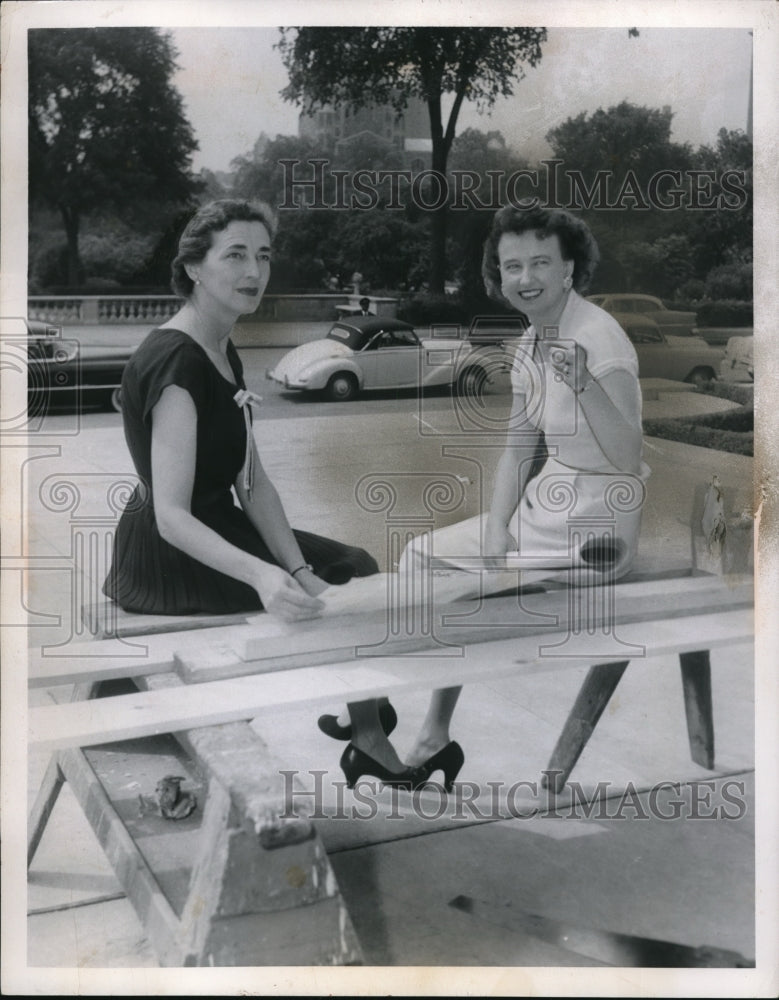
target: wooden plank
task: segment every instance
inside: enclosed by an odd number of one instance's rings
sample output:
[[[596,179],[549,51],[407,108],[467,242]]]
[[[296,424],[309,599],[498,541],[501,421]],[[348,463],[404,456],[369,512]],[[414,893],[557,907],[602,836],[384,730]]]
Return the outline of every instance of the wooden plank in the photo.
[[[221,627],[246,621],[246,613],[226,614],[166,615],[140,614],[125,611],[112,601],[106,600],[83,605],[81,609],[82,622],[90,633],[97,638],[129,637]]]
[[[117,639],[69,647],[68,657],[34,657],[30,666],[29,687],[44,687],[93,680],[150,675],[180,669],[188,682],[255,673],[261,670],[284,670],[356,658],[374,646],[383,655],[440,649],[443,643],[459,646],[496,639],[537,635],[568,626],[573,606],[573,591],[564,589],[546,593],[523,594],[520,607],[516,596],[488,599],[481,603],[464,601],[438,607],[428,634],[388,634],[387,612],[319,619],[290,626],[260,614],[247,624],[145,637],[146,655],[128,658],[126,645]],[[752,577],[700,576],[654,582],[620,583],[614,587],[614,623],[640,621],[745,606],[754,602]],[[201,654],[206,647],[209,652],[207,667]],[[599,588],[586,588],[592,598]],[[473,622],[474,610],[478,609],[478,622]]]
[[[560,669],[602,662],[602,654],[598,650],[603,638],[594,634],[577,636],[579,655],[540,656],[538,636],[477,644],[456,657],[415,656],[374,658],[283,672],[254,675],[108,699],[35,708],[29,712],[29,738],[32,745],[52,749],[65,746],[83,746],[163,732],[173,732],[250,718],[293,704],[327,704],[378,697],[400,690],[422,690],[497,677]],[[691,616],[659,622],[626,624],[620,628],[622,641],[644,648],[644,656],[709,649],[753,638],[753,615],[748,607],[733,611]]]
[[[110,600],[103,600],[83,605],[81,609],[82,622],[93,636],[100,639],[139,636],[220,627],[239,624],[256,613],[175,615],[157,615],[127,612]],[[689,558],[660,556],[652,552],[639,552],[631,570],[620,582],[629,583],[645,580],[659,580],[690,576],[693,571]],[[734,567],[733,572],[742,571]]]

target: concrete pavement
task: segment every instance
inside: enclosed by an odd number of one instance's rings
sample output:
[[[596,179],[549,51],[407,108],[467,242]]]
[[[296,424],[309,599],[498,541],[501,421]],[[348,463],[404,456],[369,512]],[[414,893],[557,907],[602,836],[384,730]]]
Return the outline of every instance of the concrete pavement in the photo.
[[[431,824],[412,816],[402,825],[380,815],[370,821],[324,822],[321,829],[350,910],[356,917],[368,963],[379,965],[586,965],[594,962],[562,945],[553,946],[508,924],[469,916],[448,906],[456,895],[513,905],[582,927],[598,927],[643,936],[734,949],[753,957],[753,798],[754,736],[753,649],[744,645],[713,656],[717,768],[713,775],[688,760],[677,663],[670,657],[630,667],[573,776],[589,789],[606,780],[616,793],[632,784],[645,791],[663,781],[700,782],[715,778],[712,795],[721,797],[724,781],[745,804],[742,817],[705,824],[649,817],[646,823],[578,819]],[[431,431],[422,427],[419,412],[372,415],[368,403],[363,414],[315,421],[299,417],[257,422],[257,435],[264,463],[279,490],[293,524],[366,546],[386,568],[385,521],[355,501],[355,485],[366,476],[448,471],[466,481],[463,507],[441,519],[457,520],[476,512],[490,487],[496,452],[487,448],[475,459],[454,457],[444,445],[458,439],[459,427],[452,413],[431,414]],[[118,887],[91,833],[66,790],[61,798],[30,874],[28,934],[30,966],[155,966],[154,954],[127,901],[116,897]],[[66,436],[28,465],[29,552],[41,568],[32,574],[28,606],[33,618],[32,642],[49,644],[66,641],[74,627],[71,534],[73,520],[105,517],[107,489],[132,471],[119,426]],[[453,733],[467,752],[461,780],[509,782],[538,776],[580,684],[581,671],[470,686],[462,697]],[[652,469],[641,535],[642,552],[677,557],[690,553],[690,500],[696,487],[717,474],[734,507],[752,505],[752,460],[662,440],[646,439],[645,457]],[[308,711],[287,711],[279,718],[277,731],[263,734],[280,756],[302,772],[324,768],[335,778],[341,747],[319,734]],[[725,401],[659,388],[646,416],[674,415],[702,405],[725,409]],[[426,707],[411,695],[397,704],[401,722],[393,738],[401,753],[409,746]],[[41,501],[53,475],[67,480],[80,491],[77,507]],[[30,757],[28,795],[33,797],[46,760]],[[31,700],[69,696],[61,690],[36,693]],[[92,593],[97,593],[101,568],[96,567]]]

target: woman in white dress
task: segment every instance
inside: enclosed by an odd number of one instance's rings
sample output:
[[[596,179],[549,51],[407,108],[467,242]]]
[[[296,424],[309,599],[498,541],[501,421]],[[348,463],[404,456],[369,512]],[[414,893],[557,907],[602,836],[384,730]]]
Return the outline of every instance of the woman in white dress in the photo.
[[[531,324],[519,342],[512,368],[513,401],[504,450],[498,464],[489,511],[416,540],[403,555],[408,573],[430,556],[465,570],[473,566],[474,555],[498,566],[529,565],[530,569],[472,573],[470,588],[464,586],[460,596],[477,596],[542,579],[562,579],[577,587],[620,577],[629,570],[637,549],[645,481],[650,471],[642,460],[641,398],[636,353],[616,319],[583,298],[598,259],[597,246],[586,224],[563,210],[505,208],[498,211],[485,246],[482,271],[489,296],[525,314]],[[425,721],[406,763],[431,773],[441,769],[449,786],[464,762],[461,747],[449,738],[449,726],[460,688],[435,690]],[[539,448],[545,442],[547,458],[535,476]]]
[[[616,319],[583,298],[599,257],[594,238],[583,221],[562,210],[509,208],[498,211],[484,249],[482,271],[489,296],[523,313],[532,323],[519,342],[512,368],[513,401],[504,450],[497,467],[490,509],[480,515],[416,539],[402,555],[400,573],[426,573],[431,556],[437,562],[432,578],[434,600],[481,596],[543,579],[562,579],[575,587],[622,577],[629,569],[637,549],[645,479],[650,472],[642,460],[641,398],[636,353]],[[449,725],[461,688],[435,690],[423,726],[405,763],[412,771],[411,785],[442,770],[445,787],[450,788],[465,759],[459,743],[450,740]],[[388,736],[396,721],[392,705],[384,704],[381,718],[375,702],[350,707],[352,727],[341,727],[331,715],[320,719],[320,728],[337,738],[352,740],[341,762],[351,783],[377,759],[400,764]],[[475,556],[489,571],[473,570]],[[538,457],[545,447],[546,457],[538,473]]]

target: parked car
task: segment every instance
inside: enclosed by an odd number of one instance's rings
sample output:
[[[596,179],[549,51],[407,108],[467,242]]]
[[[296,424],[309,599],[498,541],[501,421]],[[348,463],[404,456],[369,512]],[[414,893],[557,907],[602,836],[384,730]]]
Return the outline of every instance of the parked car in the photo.
[[[420,339],[411,325],[401,320],[385,317],[348,317],[334,323],[326,337],[297,347],[283,356],[274,368],[267,370],[266,376],[288,389],[323,392],[328,399],[335,401],[350,400],[363,390],[370,390],[455,385],[460,392],[471,394],[480,390],[490,378],[491,357],[479,347],[462,338],[445,336]]]
[[[602,294],[588,296],[588,300],[599,306],[619,320],[623,317],[643,316],[653,321],[663,334],[671,336],[693,336],[696,332],[697,317],[695,312],[668,309],[660,299],[649,295],[626,293]]]
[[[121,411],[121,381],[124,368],[135,348],[131,346],[97,345],[86,345],[67,337],[66,330],[35,320],[28,320],[27,359],[28,411],[31,415],[43,413],[50,405],[93,403],[111,408]]]
[[[652,322],[642,317],[629,317],[622,315],[618,320],[636,349],[638,358],[640,378],[661,378],[692,383],[699,385],[716,378],[722,361],[723,353],[721,349],[711,347],[698,337],[677,338],[665,336]]]
[[[754,382],[754,365],[753,350],[754,340],[753,336],[735,336],[728,339],[723,360],[720,367],[720,375],[723,381],[731,382],[750,383]]]

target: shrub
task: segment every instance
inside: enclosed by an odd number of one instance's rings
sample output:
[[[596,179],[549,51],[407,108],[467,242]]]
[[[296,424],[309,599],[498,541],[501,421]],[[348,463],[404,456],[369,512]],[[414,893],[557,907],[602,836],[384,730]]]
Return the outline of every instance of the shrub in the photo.
[[[152,248],[150,239],[127,232],[99,234],[93,233],[83,236],[80,242],[80,258],[85,273],[93,278],[110,279],[121,285],[131,281],[144,267]]]
[[[703,281],[698,279],[689,279],[681,284],[676,292],[675,302],[696,303],[704,297],[705,293],[705,285]],[[677,304],[674,308],[683,308]]]
[[[649,436],[657,437],[730,453],[752,456],[754,451],[754,434],[750,431],[736,431],[723,428],[716,428],[694,423],[689,419],[679,419],[668,418],[647,420],[644,425],[644,433]]]
[[[736,300],[717,300],[719,301],[703,302],[697,308],[697,321],[699,327],[748,327],[753,325],[753,306],[752,302]]]
[[[68,252],[67,243],[62,239],[45,241],[31,256],[29,267],[30,284],[31,288],[47,290],[51,285],[65,285],[67,277],[67,260]]]
[[[705,283],[705,294],[707,298],[715,299],[751,300],[753,296],[753,268],[750,262],[725,263],[708,272]]]
[[[754,399],[754,385],[749,383],[736,383],[717,380],[706,383],[701,390],[707,395],[711,395],[720,398],[727,399],[742,406],[752,406]]]
[[[709,383],[704,390],[706,394],[729,399],[742,404],[739,408],[707,414],[691,415],[683,417],[646,419],[643,423],[644,434],[736,454],[752,456],[754,448],[753,386],[719,383]]]
[[[456,297],[443,295],[433,295],[425,293],[419,293],[411,297],[402,299],[398,308],[398,318],[417,325],[428,325],[432,323],[452,323],[467,324],[469,320],[467,312]]]

